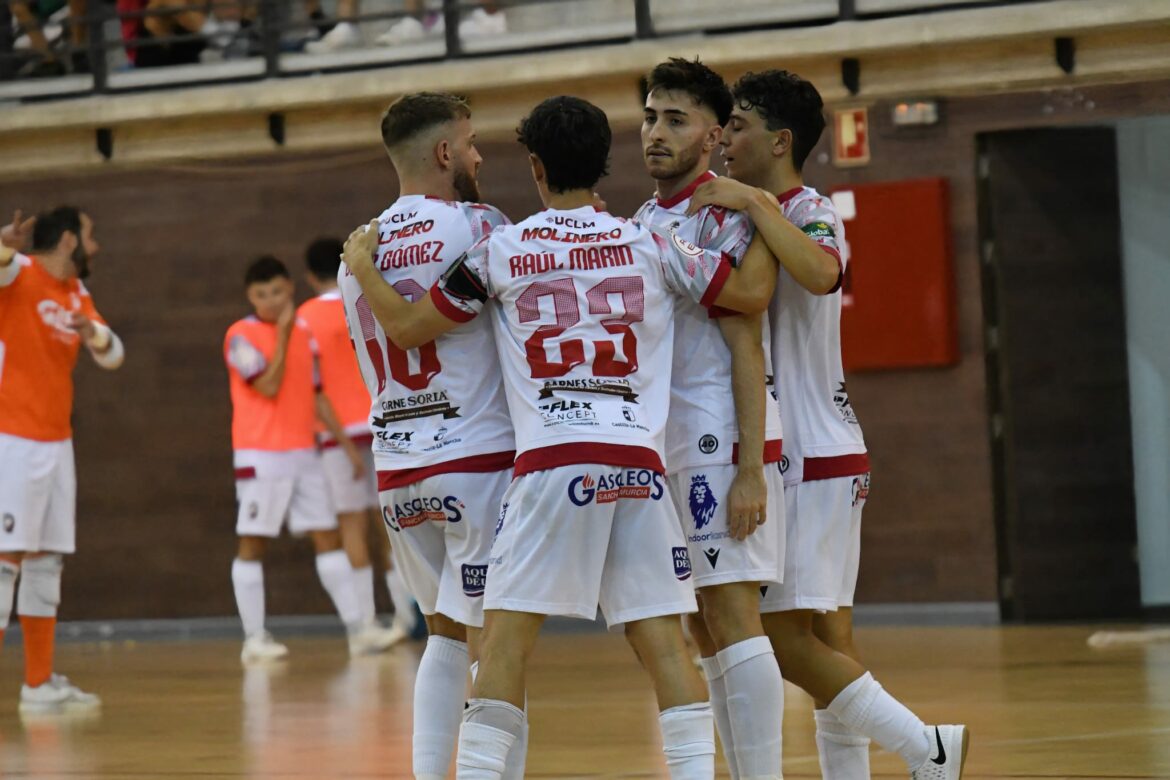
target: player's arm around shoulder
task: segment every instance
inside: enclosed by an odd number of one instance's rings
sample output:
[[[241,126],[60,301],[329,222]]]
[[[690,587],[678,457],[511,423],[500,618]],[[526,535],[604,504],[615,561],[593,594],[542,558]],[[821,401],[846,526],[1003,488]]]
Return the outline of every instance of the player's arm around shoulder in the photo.
[[[460,324],[441,310],[442,303],[436,303],[436,291],[432,290],[424,297],[413,303],[406,300],[381,275],[374,263],[379,243],[378,221],[374,220],[368,225],[357,228],[346,241],[343,260],[360,286],[374,316],[390,340],[401,349],[407,350],[417,348],[432,341]]]
[[[776,197],[765,191],[725,177],[699,186],[692,199],[690,208],[696,210],[707,205],[715,204],[746,212],[756,227],[757,235],[763,238],[771,253],[799,284],[814,295],[826,295],[838,289],[842,270],[840,260],[807,234],[801,227],[790,222],[785,216]]]
[[[760,313],[768,307],[774,291],[778,274],[778,265],[763,238],[754,230],[747,214],[735,210],[723,217],[723,227],[717,235],[718,246],[734,267],[714,303],[718,306],[747,314]]]

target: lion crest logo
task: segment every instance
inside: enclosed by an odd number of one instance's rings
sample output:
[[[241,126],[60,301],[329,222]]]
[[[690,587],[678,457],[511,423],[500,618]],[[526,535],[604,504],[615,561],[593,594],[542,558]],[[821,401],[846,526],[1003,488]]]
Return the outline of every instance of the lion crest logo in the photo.
[[[688,502],[696,530],[700,530],[710,523],[714,516],[718,503],[711,490],[705,475],[701,474],[692,477],[691,482]]]

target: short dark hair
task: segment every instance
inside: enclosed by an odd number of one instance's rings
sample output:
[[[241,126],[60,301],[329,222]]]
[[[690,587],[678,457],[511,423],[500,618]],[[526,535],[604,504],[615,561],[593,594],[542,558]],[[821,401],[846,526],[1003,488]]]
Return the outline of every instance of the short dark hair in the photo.
[[[608,160],[612,139],[612,135],[606,114],[598,107],[580,98],[569,96],[558,96],[541,101],[521,122],[517,130],[519,142],[540,159],[545,168],[549,188],[555,192],[591,188],[604,176],[608,174]]]
[[[758,73],[747,73],[736,82],[732,89],[735,105],[743,111],[757,110],[764,120],[768,131],[789,129],[793,136],[792,160],[797,171],[801,170],[806,159],[819,140],[826,125],[823,113],[824,104],[820,94],[810,82],[786,70],[769,70]]]
[[[654,67],[645,78],[644,99],[657,90],[685,92],[699,105],[709,108],[714,114],[720,126],[726,125],[730,118],[733,102],[731,91],[722,77],[697,58],[693,61],[682,58],[672,57]]]
[[[70,206],[59,206],[51,210],[38,215],[33,229],[32,252],[43,252],[50,251],[56,248],[65,232],[73,232],[80,242],[82,229],[81,212],[78,208]]]
[[[310,272],[316,277],[323,280],[336,277],[341,261],[341,255],[344,250],[343,244],[339,239],[332,237],[323,237],[317,239],[310,244],[306,251],[306,264]]]
[[[267,282],[280,277],[291,279],[288,269],[280,260],[271,255],[263,255],[254,260],[247,268],[244,279],[246,287],[259,283]]]
[[[466,98],[452,94],[439,92],[417,92],[401,96],[386,109],[381,120],[381,131],[384,144],[389,150],[433,127],[459,119],[468,118],[472,115]]]

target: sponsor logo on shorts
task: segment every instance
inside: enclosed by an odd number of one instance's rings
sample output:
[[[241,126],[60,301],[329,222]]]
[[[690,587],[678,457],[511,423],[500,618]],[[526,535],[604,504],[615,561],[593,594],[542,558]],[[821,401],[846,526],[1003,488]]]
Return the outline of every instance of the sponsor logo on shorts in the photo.
[[[783,475],[787,473],[790,467],[790,463],[789,459],[787,455],[782,455],[779,465],[779,469],[781,474]]]
[[[678,580],[684,581],[690,578],[692,572],[687,547],[672,547],[672,554],[675,574]]]
[[[504,525],[505,519],[509,506],[508,502],[503,502],[498,517],[495,527],[494,534],[498,536]]]
[[[852,506],[856,507],[867,500],[869,494],[870,484],[870,473],[853,478],[852,488],[853,494]]]
[[[711,547],[704,550],[704,554],[710,565],[713,570],[716,568],[719,557],[721,553],[720,549],[715,547]]]
[[[15,527],[16,519],[12,513],[5,513],[3,516],[3,528],[6,533],[12,533]]]
[[[698,474],[692,477],[689,491],[688,504],[694,524],[696,530],[700,530],[710,523],[718,506],[718,502],[710,488],[706,475]]]
[[[475,565],[463,564],[461,568],[462,572],[463,592],[470,597],[478,597],[484,595],[488,565]]]
[[[701,453],[708,454],[714,453],[719,448],[719,441],[714,435],[706,434],[699,439],[698,446]]]
[[[455,496],[448,496],[441,498],[433,496],[415,498],[408,501],[385,505],[382,510],[384,520],[388,527],[395,531],[399,531],[420,525],[428,521],[457,523],[461,521],[467,506]]]
[[[251,501],[248,505],[247,510],[248,520],[256,520],[259,515],[259,506],[257,501]]]
[[[609,474],[602,474],[595,478],[589,473],[574,478],[569,482],[567,490],[570,501],[577,506],[585,506],[591,503],[603,504],[612,503],[619,499],[660,500],[664,492],[661,474],[648,469],[628,469]]]

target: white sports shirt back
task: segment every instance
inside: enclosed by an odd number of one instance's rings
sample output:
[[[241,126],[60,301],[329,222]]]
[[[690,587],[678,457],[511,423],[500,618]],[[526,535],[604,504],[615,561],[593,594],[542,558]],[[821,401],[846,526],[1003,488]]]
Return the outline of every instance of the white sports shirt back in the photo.
[[[499,454],[501,462],[509,461],[515,445],[489,316],[468,323],[419,348],[404,352],[389,341],[372,313],[358,283],[343,264],[338,279],[345,305],[346,317],[364,381],[372,399],[369,423],[374,436],[373,449],[378,472],[425,469],[430,473],[455,470],[469,458]],[[419,195],[401,197],[379,217],[379,249],[375,262],[385,279],[407,300],[422,299],[443,273],[478,240],[509,220],[498,210],[482,204],[449,202]]]
[[[869,470],[863,435],[846,390],[840,347],[840,321],[842,298],[840,284],[828,295],[814,295],[799,285],[782,267],[771,307],[773,365],[777,368],[780,411],[785,424],[785,484],[861,474]],[[778,196],[784,216],[840,262],[842,280],[848,259],[843,224],[831,201],[808,186]]]
[[[731,390],[731,354],[714,319],[722,314],[700,306],[688,298],[677,298],[675,304],[675,324],[669,425],[666,430],[667,468],[672,472],[682,469],[733,463],[739,433],[735,405]],[[651,199],[640,208],[633,219],[661,232],[673,232],[689,242],[710,250],[726,253],[738,264],[752,239],[755,229],[745,214],[708,206],[689,218],[686,213],[693,193],[699,185],[717,177],[708,171],[669,201]],[[781,458],[782,436],[781,420],[773,388],[769,385],[765,398],[765,462],[776,462]],[[765,315],[763,339],[766,381],[771,385],[773,379],[769,324]]]
[[[444,314],[459,322],[472,319],[492,297],[498,301],[497,342],[517,443],[516,475],[578,463],[598,463],[663,471],[664,429],[668,415],[673,325],[672,292],[709,305],[718,295],[732,267],[719,252],[706,252],[676,236],[659,236],[639,224],[585,207],[573,210],[545,210],[516,225],[499,228],[447,274],[433,298]]]

